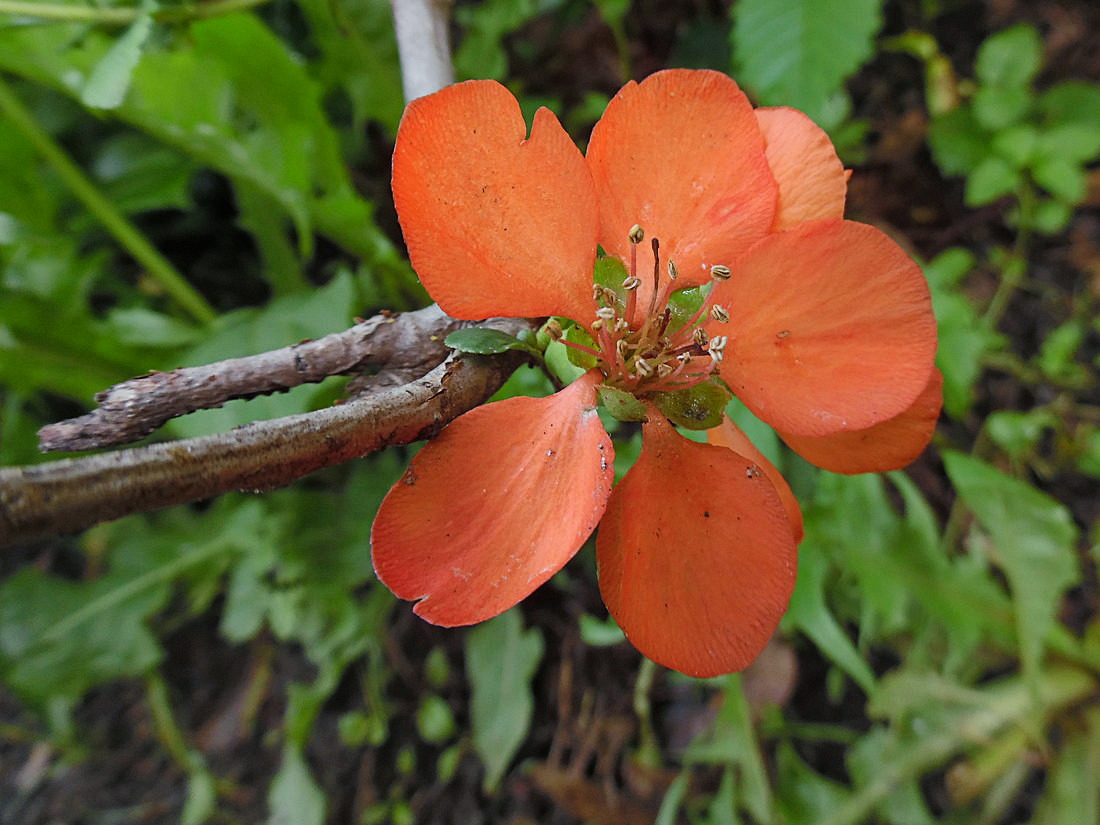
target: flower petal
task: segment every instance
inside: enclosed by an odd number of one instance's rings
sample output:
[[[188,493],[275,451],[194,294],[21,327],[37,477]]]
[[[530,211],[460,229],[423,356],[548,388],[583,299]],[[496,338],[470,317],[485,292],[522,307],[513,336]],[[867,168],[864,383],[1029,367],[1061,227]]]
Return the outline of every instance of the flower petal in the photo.
[[[795,539],[782,501],[766,475],[761,474],[754,463],[730,450],[688,441],[654,411],[644,429],[642,456],[615,489],[596,540],[600,588],[607,607],[633,644],[652,660],[692,676],[712,676],[745,668],[766,645],[788,604],[795,580],[796,564]]]
[[[638,248],[641,305],[648,301],[653,263],[649,238],[660,240],[662,264],[670,258],[676,262],[684,288],[709,281],[709,266],[729,263],[770,229],[776,208],[777,186],[765,158],[763,140],[748,100],[731,78],[709,70],[669,70],[652,74],[640,84],[630,82],[615,96],[592,133],[586,158],[597,188],[600,213],[600,244],[623,261],[630,261],[629,230],[638,223],[648,237]]]
[[[843,219],[847,186],[847,175],[828,135],[806,115],[795,109],[784,107],[755,109],[755,114],[766,144],[766,158],[779,186],[779,207],[772,230],[781,231],[804,221],[829,218]]]
[[[494,81],[467,81],[410,102],[400,124],[393,160],[393,196],[413,267],[431,296],[452,316],[476,320],[496,315],[534,317],[559,314],[585,322],[592,313],[592,275],[597,243],[598,217],[594,189],[582,156],[552,113],[542,108],[536,113],[529,140],[519,104],[509,91]]]
[[[895,417],[864,430],[844,432],[817,438],[778,433],[789,446],[811,463],[833,472],[849,474],[895,470],[905,466],[915,460],[929,443],[936,426],[942,404],[943,377],[938,369],[934,369],[925,389],[910,408]]]
[[[841,431],[862,430],[894,417],[910,407],[928,382],[936,347],[936,329],[928,287],[919,266],[899,247],[875,227],[853,222],[828,220],[808,222],[767,237],[732,267],[733,273],[716,297],[731,315],[719,334],[729,335],[720,373],[741,400],[760,418],[785,434],[821,436]]]
[[[782,474],[752,442],[744,432],[727,417],[723,416],[723,420],[720,425],[707,431],[708,442],[713,445],[727,448],[758,465],[760,469],[773,484],[785,509],[794,534],[796,543],[800,542],[804,534],[802,514],[798,502]]]
[[[606,507],[613,480],[613,446],[596,413],[596,387],[602,376],[594,371],[548,399],[518,397],[476,408],[457,419],[416,455],[405,475],[391,490],[380,507],[372,529],[373,562],[378,578],[400,598],[419,601],[414,612],[430,622],[448,627],[486,620],[512,607],[556,573],[572,557],[594,529]]]

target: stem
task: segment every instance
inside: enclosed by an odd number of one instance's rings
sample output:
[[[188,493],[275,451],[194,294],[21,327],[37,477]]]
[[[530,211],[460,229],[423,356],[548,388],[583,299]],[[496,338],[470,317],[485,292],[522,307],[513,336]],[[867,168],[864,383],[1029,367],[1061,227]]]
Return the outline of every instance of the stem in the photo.
[[[1028,250],[1032,233],[1033,216],[1036,204],[1036,193],[1030,184],[1025,183],[1017,193],[1019,204],[1018,232],[1011,252],[1003,267],[1001,280],[986,310],[983,320],[990,329],[995,329],[1020,285],[1024,282],[1027,270]]]
[[[0,79],[0,112],[7,116],[20,132],[54,169],[73,194],[99,221],[180,307],[201,323],[208,323],[217,317],[216,311],[150,243],[132,223],[106,198],[53,138],[41,128],[31,112],[24,106],[10,86]]]
[[[455,82],[448,36],[450,0],[391,0],[402,75],[403,87],[406,102],[434,92]]]
[[[78,22],[109,26],[122,26],[127,25],[146,13],[142,8],[99,8],[58,3],[44,3],[25,0],[0,0],[0,14],[67,22]],[[208,3],[186,4],[158,10],[151,14],[156,21],[164,23],[206,19],[252,8],[267,2],[269,0],[214,0]]]

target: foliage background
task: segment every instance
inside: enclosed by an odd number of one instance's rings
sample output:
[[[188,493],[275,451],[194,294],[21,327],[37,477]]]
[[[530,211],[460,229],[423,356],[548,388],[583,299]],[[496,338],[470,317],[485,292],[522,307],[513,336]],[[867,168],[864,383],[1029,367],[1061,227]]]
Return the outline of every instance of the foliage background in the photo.
[[[673,65],[729,70],[761,105],[797,105],[828,129],[853,173],[848,216],[882,226],[926,264],[940,327],[946,408],[933,446],[906,472],[848,478],[817,471],[785,451],[763,424],[744,422],[794,484],[807,517],[798,588],[779,637],[746,674],[702,682],[655,669],[624,643],[600,605],[590,549],[517,610],[467,632],[423,625],[372,579],[368,540],[372,512],[410,453],[395,449],[322,473],[264,497],[237,495],[13,548],[0,555],[0,822],[542,823],[1100,823],[1100,657],[1096,565],[1100,557],[1100,395],[1097,391],[1100,282],[1100,9],[1086,0],[739,0],[731,5],[712,0],[483,0],[453,10],[458,76],[501,78],[529,112],[549,104],[580,142],[622,80]],[[0,464],[37,463],[36,427],[84,410],[98,389],[145,371],[257,352],[345,328],[354,317],[426,301],[404,259],[388,190],[388,163],[402,102],[392,23],[384,0],[235,0],[47,5],[0,0]],[[340,395],[341,380],[178,419],[158,437],[190,436],[327,405]],[[504,392],[542,394],[548,385],[524,367]],[[624,466],[638,446],[627,426],[615,434]]]

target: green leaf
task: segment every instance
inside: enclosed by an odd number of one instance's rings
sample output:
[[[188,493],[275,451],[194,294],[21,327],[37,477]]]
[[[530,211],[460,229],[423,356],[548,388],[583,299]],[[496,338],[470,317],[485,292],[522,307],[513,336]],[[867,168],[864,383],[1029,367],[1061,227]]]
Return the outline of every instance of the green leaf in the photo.
[[[152,29],[154,19],[148,12],[153,3],[145,3],[147,13],[140,15],[99,61],[88,78],[81,94],[81,102],[90,107],[107,110],[114,109],[121,105],[130,86],[132,74],[140,59],[144,45]]]
[[[1100,128],[1100,85],[1081,81],[1068,81],[1056,85],[1045,91],[1038,100],[1038,108],[1045,122],[1053,128],[1069,125],[1081,126],[1091,130],[1095,134]]]
[[[753,92],[761,105],[788,105],[802,110],[812,118],[820,120],[837,90],[873,53],[873,38],[881,24],[881,0],[840,0],[830,3],[826,14],[819,0],[742,0],[733,6],[733,50],[734,76]]]
[[[990,437],[1013,458],[1021,458],[1034,449],[1045,432],[1057,424],[1057,419],[1049,410],[1039,409],[1024,412],[1008,410],[993,411],[986,419],[985,426]]]
[[[616,419],[622,421],[647,421],[647,410],[645,404],[631,393],[614,387],[602,385],[597,390],[600,402],[608,412]]]
[[[418,710],[416,721],[419,734],[422,740],[430,744],[439,745],[449,740],[454,736],[457,729],[453,713],[449,704],[436,694],[428,694],[422,701]]]
[[[976,57],[975,68],[976,76],[982,83],[999,86],[1025,86],[1032,81],[1040,69],[1042,60],[1042,43],[1036,28],[1027,24],[1021,24],[992,35],[983,42]]]
[[[462,352],[477,354],[496,354],[505,352],[509,350],[520,350],[532,352],[538,352],[535,348],[513,336],[500,330],[485,328],[468,328],[454,331],[445,338],[444,342],[447,346]]]
[[[1026,118],[1034,100],[1034,95],[1029,88],[1023,87],[980,86],[972,96],[971,105],[976,121],[986,130],[995,131],[1009,127],[1021,122]]]
[[[1065,589],[1079,581],[1081,576],[1075,552],[1077,530],[1067,510],[1057,502],[1029,485],[1008,476],[981,461],[956,452],[944,453],[946,469],[962,500],[970,509],[992,541],[992,551],[1008,579],[1016,609],[1016,621],[1024,670],[1033,680],[1038,672],[1044,640],[1055,621],[1060,599]]]
[[[991,142],[991,148],[998,155],[1007,161],[1016,169],[1021,169],[1025,167],[1034,154],[1039,143],[1039,134],[1036,128],[1028,123],[1010,127],[994,135]]]
[[[937,165],[945,175],[966,175],[988,156],[988,136],[975,117],[971,106],[961,106],[933,119],[930,124],[927,139]]]
[[[627,638],[615,621],[613,617],[609,616],[606,621],[601,621],[586,613],[579,616],[579,628],[581,637],[585,644],[594,647],[606,647],[624,642]]]
[[[938,326],[939,342],[936,363],[944,375],[944,407],[950,415],[957,418],[965,416],[973,401],[973,387],[981,371],[981,359],[984,354],[1002,347],[1005,339],[983,321],[973,304],[959,288],[959,281],[973,268],[974,260],[970,253],[960,248],[944,252],[925,267],[932,293],[933,307]]]
[[[996,156],[989,156],[979,164],[969,175],[966,182],[965,201],[967,206],[974,207],[985,205],[1013,192],[1021,180],[1019,172],[1003,159]]]
[[[287,745],[283,750],[282,764],[269,789],[268,800],[270,815],[267,821],[268,825],[324,825],[326,803],[324,793],[313,778],[300,750]]]
[[[472,692],[470,711],[474,747],[485,765],[486,773],[483,784],[487,792],[494,790],[529,730],[533,707],[530,681],[542,658],[544,647],[542,636],[536,629],[524,630],[519,609],[513,609],[474,628],[466,635],[466,669]]]
[[[596,348],[595,342],[586,330],[578,324],[574,324],[565,329],[563,339],[572,343],[592,349]],[[567,355],[570,362],[577,367],[584,370],[592,369],[597,363],[597,357],[574,347],[566,347]]]
[[[546,365],[551,374],[563,384],[568,385],[586,373],[586,368],[576,365],[571,358],[572,350],[560,341],[553,341],[547,347],[544,354]]]
[[[1100,126],[1077,123],[1064,123],[1052,127],[1039,134],[1037,144],[1037,154],[1045,158],[1052,159],[1060,158],[1066,161],[1083,164],[1088,163],[1100,156]]]
[[[1044,199],[1036,206],[1032,219],[1033,225],[1038,232],[1049,234],[1057,234],[1064,230],[1073,216],[1074,212],[1073,206],[1058,200],[1050,199]]]
[[[1077,354],[1083,344],[1088,333],[1088,328],[1082,319],[1072,319],[1060,325],[1047,335],[1040,348],[1037,364],[1045,375],[1055,378],[1073,378],[1083,371],[1083,367],[1076,362]]]
[[[1044,160],[1034,165],[1030,171],[1036,183],[1058,199],[1068,204],[1079,204],[1085,197],[1087,186],[1087,179],[1085,171],[1079,164],[1067,158],[1056,157]]]
[[[696,763],[729,765],[737,769],[739,791],[747,809],[756,822],[774,822],[772,795],[764,760],[756,734],[751,710],[744,691],[740,673],[727,676],[722,706],[713,725],[690,744],[683,757],[686,764]]]

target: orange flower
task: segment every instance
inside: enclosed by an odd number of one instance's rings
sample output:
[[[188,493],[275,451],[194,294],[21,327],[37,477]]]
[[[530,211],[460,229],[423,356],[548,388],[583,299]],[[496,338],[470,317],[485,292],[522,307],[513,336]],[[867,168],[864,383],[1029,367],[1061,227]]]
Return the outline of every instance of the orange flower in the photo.
[[[601,593],[610,612],[638,650],[661,664],[701,677],[746,667],[770,639],[793,590],[802,516],[785,480],[728,419],[710,431],[708,445],[687,440],[659,410],[666,392],[721,380],[800,455],[839,473],[886,470],[908,464],[927,444],[940,407],[940,377],[934,369],[935,325],[924,275],[902,250],[873,227],[842,220],[847,176],[826,134],[795,109],[754,109],[733,81],[718,72],[672,70],[626,85],[610,103],[582,156],[549,110],[538,110],[529,136],[516,99],[492,80],[461,83],[410,103],[400,126],[393,162],[393,193],[411,260],[425,287],[447,313],[460,318],[565,316],[579,323],[591,345],[574,342],[596,366],[550,398],[513,398],[465,413],[420,452],[381,505],[372,530],[373,559],[378,578],[429,622],[449,626],[479,622],[510,608],[559,571],[600,524],[596,545]],[[613,446],[596,413],[601,386],[631,394],[645,406],[644,445],[638,461],[613,490]],[[599,246],[628,269],[619,289],[592,284]],[[711,284],[693,319],[675,314],[673,291]]]

